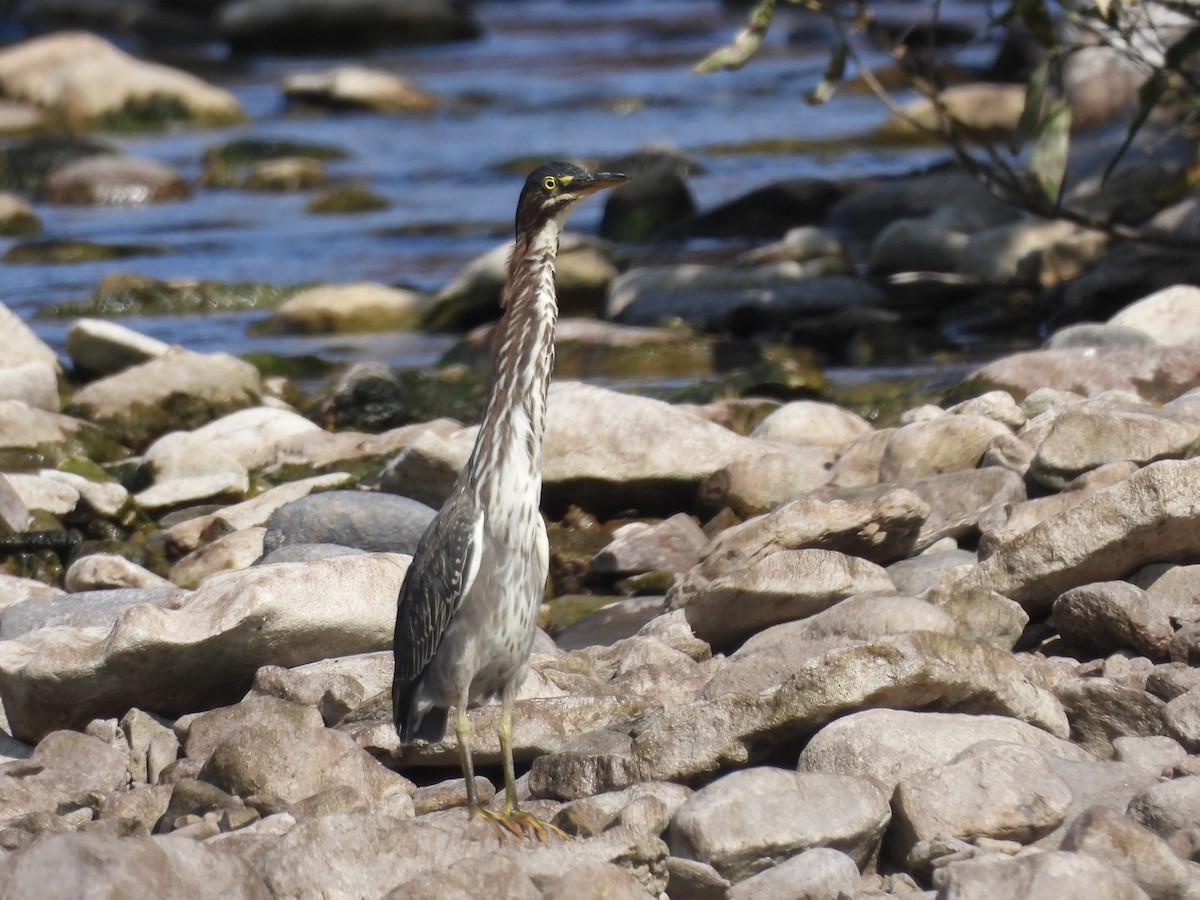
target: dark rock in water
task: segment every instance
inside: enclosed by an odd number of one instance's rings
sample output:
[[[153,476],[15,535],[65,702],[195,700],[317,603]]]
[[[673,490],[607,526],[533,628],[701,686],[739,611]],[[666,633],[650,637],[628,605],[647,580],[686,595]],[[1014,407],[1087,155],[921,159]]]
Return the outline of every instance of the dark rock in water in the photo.
[[[363,550],[331,543],[301,543],[285,544],[266,554],[256,561],[254,565],[269,565],[281,563],[303,562],[340,556],[362,554]]]
[[[5,263],[22,264],[66,264],[113,260],[145,255],[160,255],[166,252],[163,247],[146,244],[107,244],[83,240],[61,239],[47,239],[23,242],[10,247],[2,258]]]
[[[42,191],[43,199],[51,203],[69,204],[132,205],[183,199],[189,195],[188,189],[179,175],[172,167],[153,159],[121,155],[101,154],[77,160],[56,168],[46,176]]]
[[[486,375],[481,372],[462,370],[454,372],[431,373],[415,370],[397,371],[377,364],[365,364],[351,369],[317,398],[309,414],[323,428],[378,433],[401,426],[446,417],[464,421],[476,421],[481,417],[486,390]]]
[[[270,160],[294,157],[304,157],[324,161],[343,159],[348,156],[347,151],[338,146],[283,139],[250,137],[212,146],[205,150],[203,157],[205,165],[239,166]]]
[[[796,226],[820,224],[831,207],[847,193],[848,187],[835,182],[808,178],[801,178],[771,184],[734,199],[696,217],[687,231],[694,237],[780,237]]]
[[[351,184],[332,188],[313,197],[306,206],[306,212],[318,214],[343,214],[369,212],[387,208],[390,205],[386,198],[362,185]]]
[[[264,540],[264,556],[286,545],[323,543],[375,552],[411,553],[435,513],[430,507],[409,498],[388,494],[353,491],[331,491],[304,497],[281,508],[269,519]]]
[[[276,51],[299,52],[328,52],[336,49],[351,50],[395,44],[418,44],[477,38],[482,31],[466,4],[448,0],[282,0],[240,0],[225,5],[218,15],[218,30],[236,51],[249,52]]]
[[[148,603],[158,605],[167,604],[189,592],[179,588],[165,587],[102,590],[28,599],[10,606],[0,614],[0,640],[10,640],[31,631],[52,626],[88,627],[110,627],[125,609],[139,604]]]
[[[606,239],[632,243],[647,242],[679,233],[683,224],[695,213],[696,207],[690,191],[682,177],[664,166],[652,169],[612,191],[607,198],[600,226],[600,235]]]

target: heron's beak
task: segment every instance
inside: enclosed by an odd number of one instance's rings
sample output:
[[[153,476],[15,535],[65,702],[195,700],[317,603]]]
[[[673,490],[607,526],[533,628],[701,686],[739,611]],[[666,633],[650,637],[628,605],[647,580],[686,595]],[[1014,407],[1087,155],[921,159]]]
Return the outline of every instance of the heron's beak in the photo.
[[[570,192],[581,196],[585,196],[606,188],[613,187],[628,180],[628,176],[618,173],[589,173],[584,176],[578,176],[569,185]]]

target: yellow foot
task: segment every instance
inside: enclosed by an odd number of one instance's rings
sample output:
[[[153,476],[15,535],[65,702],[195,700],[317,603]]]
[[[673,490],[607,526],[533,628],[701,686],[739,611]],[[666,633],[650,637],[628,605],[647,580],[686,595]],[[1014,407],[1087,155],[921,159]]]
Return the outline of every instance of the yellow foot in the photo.
[[[524,839],[535,839],[545,842],[551,834],[565,840],[570,840],[569,835],[556,826],[533,815],[514,808],[499,812],[480,806],[472,809],[470,814],[482,816],[493,829],[500,843],[505,843],[509,834]]]

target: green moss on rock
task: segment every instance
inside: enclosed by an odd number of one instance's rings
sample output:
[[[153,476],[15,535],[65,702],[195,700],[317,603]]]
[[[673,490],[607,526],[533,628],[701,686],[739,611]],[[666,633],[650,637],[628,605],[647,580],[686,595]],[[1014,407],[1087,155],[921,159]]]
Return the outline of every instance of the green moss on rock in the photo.
[[[3,262],[13,264],[66,264],[116,260],[145,255],[160,255],[166,252],[164,247],[147,244],[112,244],[66,239],[47,239],[23,242],[13,246],[4,254]]]
[[[43,307],[37,315],[45,317],[110,317],[136,315],[169,315],[261,309],[277,307],[303,288],[298,285],[282,286],[251,282],[235,283],[212,281],[164,281],[131,274],[115,274],[105,278],[98,284],[91,297],[85,300],[68,301]]]

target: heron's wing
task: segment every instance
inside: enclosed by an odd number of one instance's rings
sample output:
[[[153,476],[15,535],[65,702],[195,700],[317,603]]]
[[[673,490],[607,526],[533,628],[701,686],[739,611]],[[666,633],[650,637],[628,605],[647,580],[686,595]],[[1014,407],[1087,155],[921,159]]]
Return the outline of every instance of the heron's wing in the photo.
[[[407,693],[404,689],[418,678],[433,657],[452,617],[460,606],[478,571],[481,515],[477,501],[468,492],[451,498],[422,536],[399,595],[394,642],[395,670],[394,685],[402,690],[395,694]]]

